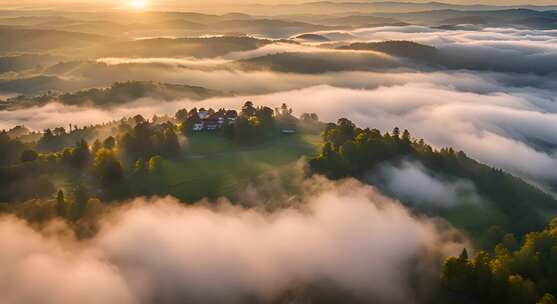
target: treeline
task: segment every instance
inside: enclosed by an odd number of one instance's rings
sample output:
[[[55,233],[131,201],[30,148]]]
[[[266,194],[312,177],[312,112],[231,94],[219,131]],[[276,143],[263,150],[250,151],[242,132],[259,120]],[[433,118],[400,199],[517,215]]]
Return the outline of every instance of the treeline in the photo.
[[[177,112],[175,117],[178,124],[178,129],[185,136],[193,136],[196,132],[209,131],[214,131],[234,141],[239,144],[250,144],[259,143],[286,131],[296,132],[298,129],[311,130],[320,128],[319,117],[314,113],[305,113],[301,115],[299,119],[292,115],[293,111],[288,105],[284,104],[277,108],[273,109],[266,106],[256,106],[250,101],[246,101],[239,112],[222,108],[217,110],[200,108],[202,109],[193,108],[192,110],[182,109]]]
[[[23,150],[12,147],[5,147],[4,151],[11,153],[21,150],[19,159],[13,163],[6,166],[0,167],[0,202],[19,202],[35,198],[49,198],[56,192],[52,177],[60,177],[71,180],[75,185],[80,185],[93,191],[97,196],[106,200],[125,198],[132,194],[133,169],[126,172],[125,167],[133,168],[138,160],[148,162],[153,156],[176,157],[181,153],[175,124],[169,123],[152,123],[139,116],[129,119],[123,119],[119,125],[119,132],[114,136],[110,135],[102,140],[97,139],[91,145],[83,138],[73,145],[56,152],[39,153],[32,149],[30,145],[25,145]],[[63,131],[53,132],[47,128],[40,140],[36,144],[36,148],[55,147],[61,142],[67,141],[72,135]],[[13,144],[20,141],[9,139]]]
[[[467,299],[476,303],[543,304],[557,304],[553,295],[557,295],[557,219],[554,219],[547,228],[540,232],[534,232],[527,234],[521,247],[513,237],[505,236],[496,247],[493,254],[483,251],[478,252],[473,258],[469,257],[465,248],[459,257],[449,257],[443,265],[442,282],[443,286],[453,303],[459,303],[458,299]]]
[[[389,163],[394,164],[406,160],[418,161],[431,171],[445,176],[449,179],[464,179],[472,182],[480,195],[493,203],[497,209],[504,213],[510,220],[509,231],[521,236],[528,232],[542,229],[545,224],[544,219],[537,213],[536,208],[555,209],[556,201],[553,197],[523,181],[499,169],[494,169],[470,158],[462,151],[455,151],[451,148],[434,149],[422,140],[414,139],[407,130],[401,131],[397,127],[390,133],[382,134],[378,129],[362,129],[357,127],[349,119],[341,119],[336,123],[328,124],[323,134],[323,140],[324,144],[320,155],[310,161],[310,166],[313,172],[323,174],[330,178],[337,179],[350,176],[362,179],[380,164]]]
[[[0,132],[0,152],[6,156],[5,161],[0,167],[0,203],[11,203],[22,202],[34,199],[51,199],[59,193],[73,202],[73,189],[83,189],[92,196],[105,201],[121,200],[140,195],[166,195],[169,181],[165,181],[162,174],[164,159],[178,159],[186,155],[181,146],[181,142],[200,132],[210,132],[216,136],[223,136],[239,144],[253,144],[260,143],[280,134],[285,130],[295,130],[312,127],[318,128],[320,124],[317,115],[306,113],[299,119],[292,115],[292,109],[285,104],[275,109],[263,106],[256,106],[248,100],[239,111],[222,109],[215,110],[201,108],[181,109],[172,117],[154,115],[150,120],[138,115],[104,124],[80,128],[74,125],[69,125],[69,131],[62,127],[44,130],[36,142],[22,143],[15,135],[25,136],[30,130],[20,132],[16,129]],[[70,212],[74,215],[81,212]]]

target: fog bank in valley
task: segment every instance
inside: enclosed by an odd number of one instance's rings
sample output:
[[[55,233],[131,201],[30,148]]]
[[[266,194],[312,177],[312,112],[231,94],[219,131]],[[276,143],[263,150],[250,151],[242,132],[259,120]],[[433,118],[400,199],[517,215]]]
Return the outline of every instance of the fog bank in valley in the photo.
[[[351,88],[343,88],[326,85],[316,85],[300,89],[293,89],[269,94],[207,99],[203,101],[187,101],[163,102],[145,99],[126,105],[109,109],[67,106],[54,103],[42,107],[0,112],[0,130],[22,124],[36,130],[59,126],[61,122],[83,125],[95,124],[137,114],[151,117],[153,113],[173,115],[179,108],[208,107],[240,108],[244,101],[251,100],[257,104],[275,107],[285,102],[294,108],[295,114],[306,112],[316,112],[323,121],[335,121],[341,117],[349,118],[362,127],[378,128],[386,132],[396,126],[409,129],[416,138],[423,138],[437,147],[451,146],[465,151],[471,156],[490,165],[506,169],[516,174],[540,181],[557,181],[557,176],[554,169],[557,165],[557,134],[553,132],[557,127],[557,105],[552,89],[553,81],[537,82],[538,76],[518,76],[510,80],[507,75],[496,73],[436,73],[400,73],[386,74],[382,79],[380,73],[346,73],[319,75],[320,79],[330,79],[348,84]],[[521,87],[507,85],[512,81],[523,83]],[[539,87],[528,86],[530,82],[536,82]]]
[[[372,188],[351,180],[333,182],[317,177],[306,182],[304,193],[298,204],[271,212],[237,207],[223,201],[218,206],[201,204],[187,207],[170,198],[148,200],[138,199],[128,205],[115,210],[100,220],[100,232],[91,239],[78,241],[72,238],[62,223],[55,223],[39,231],[34,230],[21,221],[8,217],[0,218],[0,241],[5,245],[0,252],[0,291],[5,304],[42,303],[86,303],[91,304],[111,302],[124,303],[239,303],[247,300],[287,302],[305,286],[313,286],[311,293],[327,292],[334,297],[337,289],[345,299],[373,300],[377,303],[415,303],[426,295],[420,285],[432,282],[441,257],[458,252],[466,244],[455,230],[436,220],[414,217],[400,204],[380,195]]]

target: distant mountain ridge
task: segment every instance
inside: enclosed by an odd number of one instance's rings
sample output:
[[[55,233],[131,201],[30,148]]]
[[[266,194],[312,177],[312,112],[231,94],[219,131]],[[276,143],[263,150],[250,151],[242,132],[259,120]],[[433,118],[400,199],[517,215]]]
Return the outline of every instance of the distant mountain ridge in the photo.
[[[58,94],[51,93],[33,97],[21,96],[9,99],[0,104],[0,110],[13,110],[19,108],[23,108],[43,105],[47,103],[55,101],[66,105],[107,107],[116,106],[131,102],[143,98],[150,98],[165,101],[169,101],[181,99],[200,100],[218,96],[229,96],[229,94],[197,86],[162,83],[150,81],[129,81],[127,82],[117,82],[106,88],[95,88],[77,91],[72,93]]]
[[[388,18],[395,18],[401,21],[414,24],[433,25],[442,25],[473,24],[487,26],[504,26],[521,27],[541,29],[552,29],[557,28],[557,11],[541,11],[521,8],[519,9],[508,9],[492,11],[467,11],[451,9],[403,13],[382,13],[377,15]]]
[[[303,13],[312,12],[313,14],[332,13],[349,13],[353,12],[364,13],[395,13],[414,12],[434,10],[442,10],[449,9],[467,11],[489,11],[509,9],[527,9],[540,11],[557,10],[557,5],[495,5],[473,4],[468,5],[439,2],[428,2],[424,3],[406,2],[391,1],[371,2],[349,2],[315,1],[298,4],[260,5],[253,8],[247,13],[262,13],[272,7],[273,14],[296,13]]]
[[[418,61],[425,62],[434,63],[439,60],[439,53],[435,47],[424,45],[409,41],[382,41],[384,42],[357,43],[353,43],[349,45],[340,47],[337,49],[352,50],[368,50],[382,52],[394,56],[408,58]]]

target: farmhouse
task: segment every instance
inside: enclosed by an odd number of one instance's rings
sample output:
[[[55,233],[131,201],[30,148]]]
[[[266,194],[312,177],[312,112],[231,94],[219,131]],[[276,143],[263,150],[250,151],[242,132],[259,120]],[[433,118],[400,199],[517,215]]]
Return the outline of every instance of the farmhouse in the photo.
[[[215,131],[220,129],[226,124],[233,124],[236,120],[238,116],[237,111],[233,110],[229,110],[221,109],[216,112],[209,110],[208,111],[202,108],[198,112],[198,114],[193,124],[193,131],[199,132],[202,131]],[[211,112],[215,113],[210,114]]]

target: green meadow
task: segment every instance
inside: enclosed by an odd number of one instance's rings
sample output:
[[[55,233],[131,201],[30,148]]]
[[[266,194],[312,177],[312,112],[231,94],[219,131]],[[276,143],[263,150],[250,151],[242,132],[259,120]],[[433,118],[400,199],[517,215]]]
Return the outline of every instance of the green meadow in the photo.
[[[236,198],[239,189],[244,189],[251,183],[268,174],[279,177],[278,179],[284,187],[295,187],[295,180],[300,171],[296,169],[298,160],[316,155],[319,147],[320,136],[316,134],[302,134],[280,135],[264,143],[251,146],[239,145],[226,138],[209,133],[201,133],[189,138],[185,145],[183,157],[175,160],[168,159],[163,161],[163,172],[158,176],[150,176],[150,184],[166,193],[188,202],[192,202],[204,198],[214,199],[223,196],[230,198]]]

